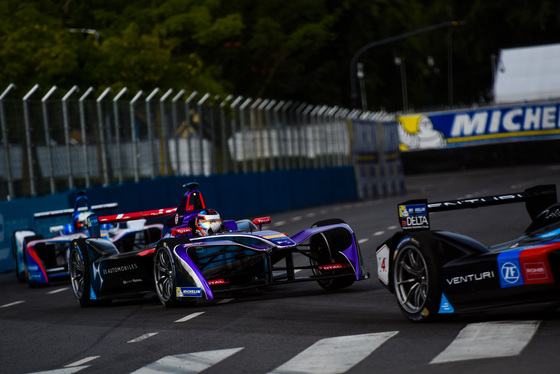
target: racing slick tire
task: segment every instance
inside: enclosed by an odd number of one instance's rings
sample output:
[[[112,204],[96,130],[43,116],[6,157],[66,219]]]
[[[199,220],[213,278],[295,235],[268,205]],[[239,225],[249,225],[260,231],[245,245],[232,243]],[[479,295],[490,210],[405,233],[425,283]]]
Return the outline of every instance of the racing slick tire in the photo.
[[[335,263],[343,263],[347,261],[345,257],[333,248],[343,248],[347,238],[345,234],[338,232],[325,232],[312,236],[310,241],[311,255],[310,260],[314,273],[321,276],[322,270],[316,270],[319,266],[328,265]],[[351,286],[356,280],[354,275],[325,279],[320,279],[316,281],[322,288],[329,291],[342,289]],[[343,224],[347,223],[341,219],[335,218],[319,221],[313,224],[312,227],[318,227],[341,223]]]
[[[392,280],[398,305],[404,316],[412,322],[427,322],[437,318],[441,299],[441,276],[438,258],[435,252],[436,244],[430,233],[420,233],[412,235],[405,236],[396,249],[396,256],[393,263]]]
[[[156,293],[161,303],[167,308],[172,308],[181,305],[193,305],[197,302],[193,301],[188,302],[178,299],[176,293],[176,286],[175,265],[172,252],[172,248],[178,244],[185,243],[182,239],[177,240],[169,239],[160,241],[156,248],[154,260],[154,278]]]
[[[112,301],[109,299],[97,300],[91,300],[91,289],[90,260],[87,251],[85,239],[78,239],[71,243],[69,262],[68,265],[72,288],[73,293],[81,307],[89,307],[95,305],[109,305]]]

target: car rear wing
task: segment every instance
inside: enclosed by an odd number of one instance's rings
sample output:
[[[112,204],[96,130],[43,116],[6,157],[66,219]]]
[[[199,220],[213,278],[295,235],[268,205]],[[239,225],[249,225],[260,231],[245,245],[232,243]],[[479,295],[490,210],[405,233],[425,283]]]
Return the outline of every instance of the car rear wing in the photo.
[[[73,214],[74,212],[74,208],[69,208],[67,209],[55,210],[36,213],[34,214],[34,218],[37,219],[50,218],[58,216]],[[105,204],[94,205],[90,207],[94,212],[102,210],[114,209],[118,208],[118,203],[109,203]],[[89,210],[89,206],[78,207],[76,211],[80,212]]]
[[[168,216],[176,212],[177,208],[175,207],[171,208],[159,209],[143,211],[127,213],[122,213],[113,215],[99,216],[98,219],[99,223],[111,223],[124,222],[133,220],[153,218],[163,217]]]
[[[490,206],[515,203],[521,202],[525,202],[527,211],[533,221],[544,209],[557,202],[556,185],[540,185],[527,189],[522,192],[471,198],[428,203],[427,199],[411,200],[398,204],[398,214],[401,227],[404,231],[430,230],[429,213]]]

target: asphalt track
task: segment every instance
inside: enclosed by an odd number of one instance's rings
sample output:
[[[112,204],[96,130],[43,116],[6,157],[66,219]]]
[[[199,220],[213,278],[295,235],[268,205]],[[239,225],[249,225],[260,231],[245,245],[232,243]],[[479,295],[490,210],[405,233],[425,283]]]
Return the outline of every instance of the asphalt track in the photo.
[[[69,283],[63,282],[40,288],[32,288],[17,282],[13,272],[0,274],[0,373],[48,372],[53,373],[179,373],[296,373],[459,373],[488,372],[503,373],[556,372],[558,367],[557,353],[560,349],[560,313],[533,308],[487,314],[451,317],[436,323],[418,325],[407,322],[400,313],[393,296],[383,289],[376,277],[375,249],[377,244],[397,229],[396,204],[403,200],[425,197],[432,201],[515,192],[537,184],[560,183],[560,165],[470,171],[407,177],[407,196],[318,207],[272,215],[272,229],[293,234],[321,219],[340,217],[354,228],[372,277],[340,292],[328,293],[314,283],[299,283],[200,304],[191,308],[165,309],[152,298],[115,302],[109,307],[80,308],[73,297]],[[529,219],[522,204],[511,205],[432,215],[432,227],[457,231],[473,236],[488,246],[515,237],[528,225]]]

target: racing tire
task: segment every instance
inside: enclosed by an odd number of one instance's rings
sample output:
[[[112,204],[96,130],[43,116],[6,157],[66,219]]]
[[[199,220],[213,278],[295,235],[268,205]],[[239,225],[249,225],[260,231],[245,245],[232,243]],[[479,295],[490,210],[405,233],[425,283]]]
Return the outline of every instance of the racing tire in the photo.
[[[73,293],[81,307],[88,307],[95,304],[95,300],[92,300],[90,291],[91,289],[90,260],[87,252],[85,240],[80,240],[72,242],[71,246],[69,262],[69,271]]]
[[[329,265],[333,263],[342,263],[348,261],[345,257],[333,248],[342,247],[344,242],[347,241],[344,234],[333,232],[325,232],[313,236],[310,241],[311,252],[310,263],[316,273],[315,268],[322,265]],[[356,280],[355,276],[350,275],[348,276],[317,280],[317,282],[323,289],[331,291],[345,288],[351,286]],[[335,224],[346,223],[343,219],[334,218],[316,222],[312,227],[320,227]]]
[[[404,316],[411,322],[427,322],[437,319],[441,298],[441,276],[438,258],[435,252],[436,243],[428,232],[428,234],[417,234],[404,237],[396,250],[396,256],[393,263],[392,280],[398,305]]]
[[[182,240],[172,240],[168,239],[157,245],[154,260],[154,278],[156,293],[161,303],[167,308],[172,308],[181,305],[193,305],[197,302],[193,301],[189,302],[178,299],[176,293],[176,286],[175,265],[171,249],[176,245],[185,242]]]

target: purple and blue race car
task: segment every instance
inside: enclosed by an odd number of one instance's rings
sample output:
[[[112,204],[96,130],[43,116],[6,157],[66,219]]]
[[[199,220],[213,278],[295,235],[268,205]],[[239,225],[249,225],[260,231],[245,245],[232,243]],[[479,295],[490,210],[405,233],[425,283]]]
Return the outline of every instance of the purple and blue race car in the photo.
[[[223,221],[215,210],[208,209],[195,182],[185,185],[188,189],[177,208],[173,208],[101,217],[90,217],[89,226],[95,233],[99,224],[143,217],[169,216],[164,237],[157,243],[129,252],[123,252],[111,241],[100,237],[80,238],[72,241],[70,256],[70,273],[74,294],[80,305],[87,306],[106,302],[113,299],[140,295],[155,291],[163,305],[170,307],[180,304],[192,304],[202,300],[212,300],[223,294],[241,290],[305,281],[316,281],[323,289],[336,290],[350,286],[356,281],[369,278],[369,274],[365,271],[358,243],[352,229],[340,219],[324,220],[290,237],[283,233],[262,228],[263,224],[271,223],[269,217],[251,220]]]

